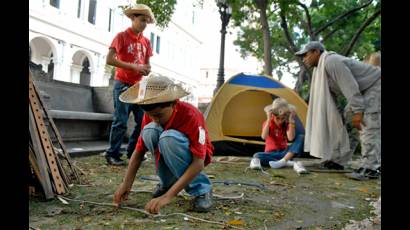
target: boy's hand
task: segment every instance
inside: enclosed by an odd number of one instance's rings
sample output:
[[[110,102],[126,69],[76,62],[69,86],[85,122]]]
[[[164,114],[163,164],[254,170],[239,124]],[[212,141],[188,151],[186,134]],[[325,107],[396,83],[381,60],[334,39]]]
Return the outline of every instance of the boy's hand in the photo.
[[[132,69],[136,72],[138,72],[145,76],[148,75],[151,69],[151,67],[148,63],[148,65],[142,64],[134,64],[133,66],[134,68]]]
[[[122,183],[121,183],[114,194],[113,201],[113,202],[117,208],[118,208],[123,201],[128,199],[128,196],[130,189],[129,189]]]
[[[158,214],[161,208],[169,203],[172,200],[169,198],[165,194],[161,196],[153,199],[148,202],[145,207],[145,210],[150,213],[153,214]]]

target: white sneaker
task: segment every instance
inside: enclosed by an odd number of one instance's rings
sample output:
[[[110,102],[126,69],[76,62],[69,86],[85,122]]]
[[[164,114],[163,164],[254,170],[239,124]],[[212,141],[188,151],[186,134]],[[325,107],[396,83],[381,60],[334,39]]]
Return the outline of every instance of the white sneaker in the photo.
[[[300,163],[302,162],[295,162],[293,165],[293,169],[299,174],[307,174],[308,172],[305,167]]]
[[[288,160],[286,164],[287,167],[293,167],[295,162],[290,160]]]
[[[276,169],[282,168],[286,166],[287,166],[287,161],[284,159],[282,159],[278,161],[269,161],[269,164],[271,168]]]
[[[261,167],[260,159],[256,158],[252,158],[251,162],[250,163],[250,168],[253,169],[257,169],[262,170],[262,165]]]

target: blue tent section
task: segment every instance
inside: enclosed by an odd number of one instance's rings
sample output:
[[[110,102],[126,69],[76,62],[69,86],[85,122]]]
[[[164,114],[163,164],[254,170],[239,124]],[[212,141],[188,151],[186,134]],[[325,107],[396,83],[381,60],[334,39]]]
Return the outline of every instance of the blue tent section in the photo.
[[[280,83],[272,79],[266,78],[262,78],[261,76],[251,75],[246,75],[242,73],[230,79],[227,83],[229,84],[233,84],[245,86],[249,86],[261,88],[284,88],[284,86]]]

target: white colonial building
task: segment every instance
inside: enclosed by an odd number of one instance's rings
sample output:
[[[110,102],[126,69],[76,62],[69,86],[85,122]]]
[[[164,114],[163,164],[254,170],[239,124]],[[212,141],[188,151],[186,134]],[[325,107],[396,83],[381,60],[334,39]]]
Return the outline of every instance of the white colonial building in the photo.
[[[42,69],[56,80],[94,86],[108,86],[112,71],[112,67],[106,65],[106,56],[110,43],[117,33],[124,30],[132,24],[118,6],[131,4],[132,0],[29,0],[29,44],[31,61],[42,65]],[[216,84],[216,75],[219,62],[220,44],[220,21],[215,0],[204,0],[202,6],[197,3],[202,1],[178,0],[176,5],[174,14],[167,28],[161,29],[149,23],[143,34],[149,38],[153,47],[154,55],[151,59],[152,71],[163,74],[172,78],[176,81],[184,84],[191,94],[186,100],[197,106],[199,100],[209,102]],[[256,71],[255,64],[248,61],[241,61],[248,64],[238,64],[239,56],[232,43],[232,35],[228,31],[226,45],[226,56],[225,63],[226,79],[239,72],[247,71],[243,67]]]
[[[43,69],[46,73],[50,71],[54,80],[69,82],[94,86],[108,86],[112,68],[106,65],[106,56],[110,43],[117,33],[124,30],[131,25],[130,21],[122,12],[118,5],[127,5],[131,1],[97,0],[29,0],[29,45],[31,61],[37,64],[41,64]],[[176,6],[174,16],[166,29],[162,30],[154,25],[149,24],[143,34],[150,39],[153,47],[154,55],[151,59],[152,71],[163,74],[172,78],[176,81],[184,84],[193,94],[186,99],[196,106],[199,101],[196,94],[199,83],[201,59],[200,54],[202,42],[200,36],[202,8],[194,5],[191,0],[180,0]]]

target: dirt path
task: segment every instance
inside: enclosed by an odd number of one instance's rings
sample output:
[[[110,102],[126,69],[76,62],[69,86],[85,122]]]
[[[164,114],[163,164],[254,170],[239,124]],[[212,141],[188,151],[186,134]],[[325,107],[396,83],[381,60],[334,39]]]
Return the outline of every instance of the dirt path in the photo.
[[[352,229],[367,218],[376,230],[380,219],[374,204],[380,199],[380,180],[376,180],[360,182],[345,178],[342,174],[328,173],[315,173],[299,176],[290,168],[276,170],[266,169],[267,174],[252,170],[245,170],[248,165],[248,159],[240,158],[230,163],[214,162],[205,169],[214,183],[214,194],[225,196],[239,196],[243,194],[243,198],[229,200],[215,199],[214,209],[208,213],[195,213],[190,210],[190,197],[184,196],[179,196],[161,210],[161,214],[182,213],[208,220],[231,224],[237,227],[245,229],[343,229]],[[30,226],[36,229],[189,229],[221,229],[230,227],[202,222],[178,215],[166,217],[153,218],[138,212],[124,209],[116,210],[110,207],[71,201],[66,205],[57,200],[43,202],[37,199],[31,199],[29,205]],[[106,166],[102,156],[93,156],[74,159],[84,171],[89,182],[88,186],[73,186],[68,198],[105,203],[110,203],[116,187],[120,182],[125,172],[125,168]],[[148,176],[155,179],[153,161],[144,161],[133,187],[133,191],[152,191],[157,182],[152,180],[141,179],[141,176]],[[125,206],[142,209],[150,197],[150,193],[144,192],[132,192]]]

